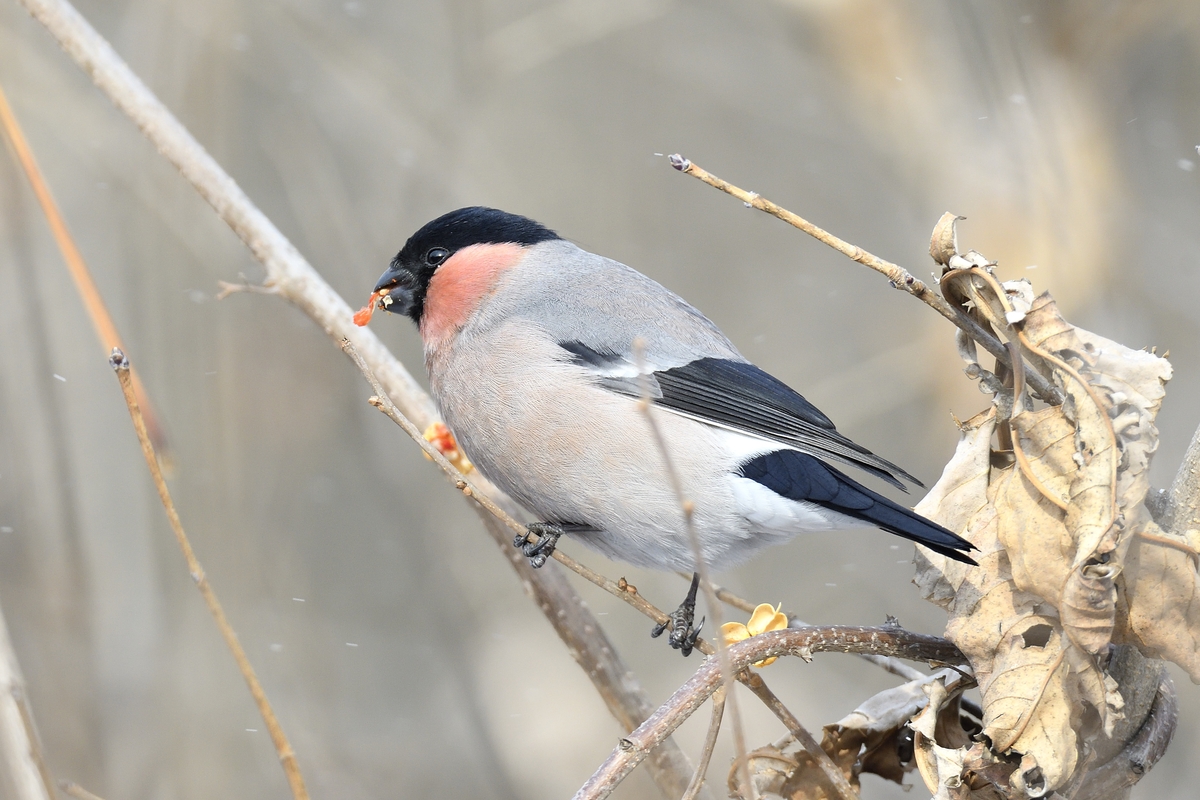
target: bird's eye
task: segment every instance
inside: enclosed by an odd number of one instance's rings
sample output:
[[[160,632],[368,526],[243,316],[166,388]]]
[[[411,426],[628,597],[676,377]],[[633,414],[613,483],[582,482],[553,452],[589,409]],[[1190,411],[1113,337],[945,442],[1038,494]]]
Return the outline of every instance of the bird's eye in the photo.
[[[443,262],[449,255],[449,251],[443,248],[437,247],[429,250],[425,257],[426,263],[430,266],[436,266]]]

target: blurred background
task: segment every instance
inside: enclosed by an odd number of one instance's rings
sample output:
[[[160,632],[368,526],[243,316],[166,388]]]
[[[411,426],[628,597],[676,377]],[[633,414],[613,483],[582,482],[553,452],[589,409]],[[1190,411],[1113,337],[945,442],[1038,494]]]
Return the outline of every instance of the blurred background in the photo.
[[[409,234],[432,217],[465,204],[487,204],[535,217],[586,248],[632,264],[694,302],[754,360],[828,411],[842,431],[932,484],[955,447],[955,424],[987,405],[962,372],[948,324],[880,278],[783,224],[672,170],[658,154],[677,152],[925,278],[929,232],[944,210],[966,215],[959,242],[999,261],[1001,274],[1053,292],[1069,320],[1128,345],[1170,349],[1176,373],[1162,411],[1154,485],[1168,486],[1200,415],[1200,5],[1190,0],[843,0],[608,0],[385,2],[381,0],[81,0],[79,9],[354,308]],[[370,391],[340,350],[299,311],[272,297],[243,294],[216,302],[217,281],[260,280],[264,274],[229,230],[14,0],[0,0],[0,78],[162,417],[176,465],[171,487],[197,550],[290,735],[314,798],[443,797],[552,798],[570,795],[606,756],[621,732],[466,506],[395,426],[364,402]],[[0,176],[0,595],[52,771],[109,799],[287,796],[285,781],[259,717],[188,576],[150,482],[116,383],[24,177],[5,156]],[[810,536],[720,578],[751,600],[778,602],[812,623],[878,624],[890,613],[911,629],[941,633],[945,617],[910,586],[912,546],[878,532]],[[770,684],[814,731],[896,679],[845,655],[771,666]],[[657,704],[697,667],[648,637],[648,621],[585,584],[579,587]],[[1134,797],[1194,798],[1200,772],[1200,691],[1176,670],[1183,712],[1172,748]],[[678,603],[682,581],[613,564],[567,543],[567,550],[611,577],[625,576],[661,607]],[[418,338],[407,320],[384,316],[372,328],[423,379]],[[773,717],[746,700],[748,739],[757,747],[785,733]],[[642,771],[619,788],[622,799],[659,796]],[[708,718],[701,713],[677,738],[694,758]],[[867,775],[864,798],[900,798],[914,795]],[[710,773],[719,790],[731,753],[724,744]]]

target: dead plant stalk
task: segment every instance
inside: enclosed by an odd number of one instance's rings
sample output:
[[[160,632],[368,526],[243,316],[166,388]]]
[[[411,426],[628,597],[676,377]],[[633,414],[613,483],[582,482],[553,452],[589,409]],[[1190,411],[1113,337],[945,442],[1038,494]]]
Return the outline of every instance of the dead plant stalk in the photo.
[[[114,347],[110,360],[121,386],[143,454],[178,544],[185,558],[190,575],[195,583],[225,642],[232,654],[263,719],[284,770],[294,800],[308,800],[309,796],[293,750],[268,700],[261,684],[194,552],[173,502],[147,429],[134,389],[128,360],[120,349]]]

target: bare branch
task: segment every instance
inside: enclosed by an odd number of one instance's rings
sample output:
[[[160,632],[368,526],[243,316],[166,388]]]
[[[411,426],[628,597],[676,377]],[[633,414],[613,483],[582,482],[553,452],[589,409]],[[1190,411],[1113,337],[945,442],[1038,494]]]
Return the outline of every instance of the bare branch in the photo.
[[[22,169],[42,210],[57,245],[106,357],[112,347],[125,348],[97,285],[62,216],[4,92],[0,88],[0,126],[11,148],[14,158]],[[132,374],[135,392],[142,407],[148,430],[157,450],[169,459],[165,432],[151,403],[138,374],[135,370]]]
[[[1178,701],[1173,683],[1164,667],[1149,714],[1136,734],[1115,757],[1090,772],[1075,795],[1076,800],[1117,800],[1128,797],[1129,788],[1136,784],[1164,755],[1175,731],[1178,718]]]
[[[789,629],[764,633],[729,647],[731,670],[738,672],[766,658],[790,655],[808,659],[816,652],[862,652],[941,664],[967,665],[966,659],[954,645],[941,638],[912,633],[895,627],[877,628],[831,626],[796,630]],[[644,723],[620,742],[611,755],[575,795],[575,800],[602,800],[645,758],[646,754],[693,714],[722,683],[720,666],[715,658],[709,658],[691,678],[682,686]]]
[[[219,292],[215,295],[215,299],[222,300],[234,294],[243,293],[247,293],[277,295],[279,293],[278,288],[268,283],[260,284],[252,284],[247,281],[240,283],[234,283],[222,280],[218,280]]]
[[[1000,362],[1010,366],[1009,353],[999,339],[973,319],[952,306],[942,297],[903,268],[876,256],[831,234],[803,218],[752,192],[748,192],[717,177],[680,155],[674,154],[667,158],[674,168],[743,201],[747,205],[765,212],[801,230],[851,259],[876,271],[888,278],[892,286],[908,293],[925,303],[980,344]],[[1053,404],[1061,404],[1062,393],[1043,376],[1030,370],[1029,379],[1030,385],[1039,396]]]

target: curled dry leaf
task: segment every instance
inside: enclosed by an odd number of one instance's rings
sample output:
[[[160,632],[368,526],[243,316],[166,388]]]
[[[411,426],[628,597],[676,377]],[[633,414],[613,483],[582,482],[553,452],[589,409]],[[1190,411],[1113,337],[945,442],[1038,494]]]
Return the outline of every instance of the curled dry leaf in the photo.
[[[794,794],[785,794],[785,785],[799,764],[794,754],[785,753],[780,747],[768,746],[750,752],[745,755],[745,761],[755,793],[763,800],[790,799]],[[742,759],[735,759],[731,765],[727,783],[730,797],[741,797],[741,769]],[[813,800],[824,799],[825,795],[812,795]]]
[[[945,669],[935,673],[877,693],[837,723],[825,726],[822,747],[845,772],[850,783],[857,787],[861,773],[871,773],[901,784],[905,774],[916,767],[913,757],[912,731],[908,726],[909,721],[928,704],[927,686],[935,682],[955,688],[965,682],[962,673],[956,670]],[[944,707],[952,719],[940,721],[961,739],[956,745],[966,741],[959,722],[957,704],[951,703]]]
[[[934,261],[940,265],[945,266],[949,264],[951,258],[958,253],[957,245],[956,226],[957,221],[966,218],[949,212],[945,212],[935,226],[931,239],[930,248],[930,254]]]
[[[1185,669],[1194,683],[1200,683],[1200,587],[1197,580],[1197,537],[1167,533],[1151,522],[1144,526],[1132,543],[1127,554],[1123,579],[1120,584],[1122,615],[1127,622],[1130,639],[1148,656],[1165,658]]]
[[[966,800],[972,797],[971,789],[964,779],[964,767],[965,747],[944,747],[937,743],[938,717],[951,699],[945,687],[939,680],[925,685],[924,690],[928,696],[927,707],[909,724],[914,732],[914,757],[923,780],[935,800]]]

